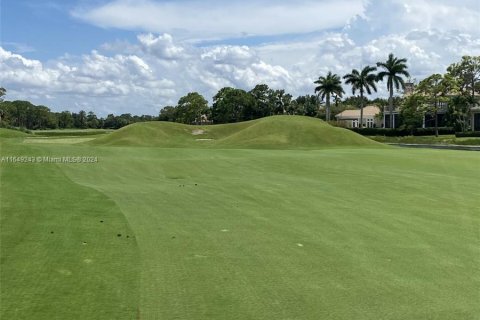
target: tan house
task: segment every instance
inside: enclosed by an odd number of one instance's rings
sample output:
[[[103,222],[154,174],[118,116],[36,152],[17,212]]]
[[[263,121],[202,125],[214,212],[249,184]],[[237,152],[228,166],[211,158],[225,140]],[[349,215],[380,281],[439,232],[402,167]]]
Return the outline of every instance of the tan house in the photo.
[[[345,127],[352,128],[356,128],[360,127],[360,120],[361,112],[359,108],[354,110],[346,110],[336,115],[335,117],[338,122],[343,123]],[[381,119],[377,118],[381,111],[377,106],[370,105],[363,108],[363,123],[364,123],[363,127],[374,128],[381,127],[382,125]]]

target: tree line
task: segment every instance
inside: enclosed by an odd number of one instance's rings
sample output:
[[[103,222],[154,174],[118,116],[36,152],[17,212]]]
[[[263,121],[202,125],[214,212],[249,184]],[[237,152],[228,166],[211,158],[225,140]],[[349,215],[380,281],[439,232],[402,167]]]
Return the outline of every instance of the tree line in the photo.
[[[39,105],[35,105],[28,101],[17,100],[15,101],[2,101],[0,104],[0,127],[10,127],[23,128],[31,130],[52,129],[68,129],[72,128],[79,129],[117,129],[136,122],[153,121],[158,117],[147,115],[138,116],[129,114],[123,114],[118,116],[111,114],[104,118],[98,117],[93,111],[87,112],[82,110],[77,113],[68,111],[56,112],[52,112],[47,106]],[[1,93],[5,94],[6,90],[2,88]]]
[[[180,98],[176,106],[168,106],[162,109],[159,115],[159,121],[171,121],[189,124],[202,122],[207,119],[216,123],[231,123],[251,120],[273,115],[287,114],[290,115],[321,116],[322,112],[318,107],[317,97],[314,95],[304,95],[296,98],[282,90],[275,90],[270,88],[265,84],[258,84],[252,90],[248,91],[236,88],[227,87],[221,88],[213,98],[213,103],[211,107],[203,96],[196,92],[189,93],[185,96]]]
[[[99,128],[116,129],[135,122],[159,120],[189,124],[202,123],[231,123],[256,119],[273,115],[301,115],[320,118],[330,122],[332,115],[347,109],[360,109],[360,127],[364,127],[363,108],[368,104],[377,105],[382,109],[388,105],[389,119],[393,119],[394,107],[400,107],[400,121],[405,128],[419,127],[423,116],[426,112],[436,115],[441,105],[448,105],[448,123],[462,131],[468,130],[470,109],[478,100],[478,93],[480,89],[480,57],[464,56],[461,61],[449,66],[445,74],[436,74],[428,77],[420,82],[409,96],[395,96],[396,91],[404,90],[407,80],[410,76],[408,71],[407,60],[390,54],[386,61],[377,62],[374,67],[367,65],[359,70],[355,69],[343,76],[329,72],[314,82],[314,94],[301,95],[295,98],[283,89],[272,89],[266,84],[259,84],[249,91],[230,87],[221,88],[213,97],[212,106],[199,92],[192,92],[180,98],[176,105],[163,107],[158,116],[124,114],[117,116],[110,114],[105,118],[98,118],[94,112],[52,112],[47,106],[36,106],[27,101],[5,101],[0,103],[0,125],[5,126],[23,127],[28,129]],[[377,91],[378,82],[384,82],[389,94],[388,99],[377,98],[369,101],[368,96]],[[342,77],[345,85],[351,86],[352,96],[344,98],[344,92]],[[0,88],[0,98],[6,93],[5,89]]]

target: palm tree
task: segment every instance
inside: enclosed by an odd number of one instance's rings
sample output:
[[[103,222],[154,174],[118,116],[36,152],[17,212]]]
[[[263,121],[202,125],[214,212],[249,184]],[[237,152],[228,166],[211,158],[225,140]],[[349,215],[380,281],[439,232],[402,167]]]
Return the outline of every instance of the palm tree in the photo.
[[[401,88],[404,89],[405,87],[405,83],[402,76],[411,77],[407,70],[407,64],[406,66],[407,59],[398,59],[391,53],[388,58],[386,62],[378,62],[376,65],[384,70],[378,73],[378,80],[383,81],[384,78],[387,77],[387,88],[390,94],[389,97],[389,101],[390,129],[393,125],[393,92],[394,88],[398,90]]]
[[[377,67],[367,66],[360,72],[354,68],[351,73],[344,76],[345,81],[346,84],[350,84],[352,87],[352,93],[354,96],[357,90],[360,92],[360,128],[363,128],[363,115],[364,101],[363,97],[365,92],[370,95],[372,92],[372,90],[377,91],[376,84],[377,79],[377,75],[373,73]]]
[[[328,72],[327,76],[322,76],[316,81],[314,83],[319,85],[315,89],[315,93],[319,92],[318,93],[322,100],[326,98],[326,120],[330,122],[330,98],[333,94],[341,98],[344,92],[342,85],[341,78],[336,74],[332,74],[332,72]]]

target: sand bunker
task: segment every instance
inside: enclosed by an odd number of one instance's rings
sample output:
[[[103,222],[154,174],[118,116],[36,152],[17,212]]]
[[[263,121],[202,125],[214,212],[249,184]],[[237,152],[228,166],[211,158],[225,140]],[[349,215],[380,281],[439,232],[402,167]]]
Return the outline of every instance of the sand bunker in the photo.
[[[197,129],[192,131],[192,135],[201,135],[205,133],[205,130]]]

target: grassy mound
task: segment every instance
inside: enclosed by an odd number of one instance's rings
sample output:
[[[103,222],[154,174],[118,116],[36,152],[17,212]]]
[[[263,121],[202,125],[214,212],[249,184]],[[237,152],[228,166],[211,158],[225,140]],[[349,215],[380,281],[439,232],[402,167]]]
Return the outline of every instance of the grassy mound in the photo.
[[[275,116],[256,120],[233,124],[227,124],[208,126],[193,126],[175,123],[158,122],[138,123],[123,128],[109,135],[98,138],[90,143],[96,145],[125,146],[165,147],[190,147],[251,148],[274,149],[312,149],[328,147],[357,146],[375,146],[379,144],[369,139],[347,130],[333,127],[318,119],[300,116]]]
[[[4,128],[0,128],[0,138],[20,138],[28,136],[28,134],[24,132],[17,130],[8,129]]]

